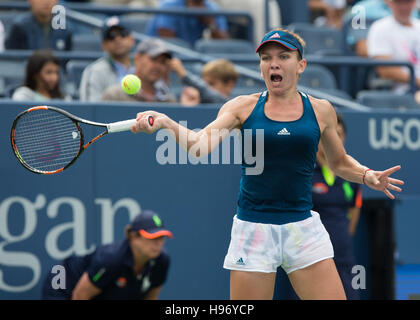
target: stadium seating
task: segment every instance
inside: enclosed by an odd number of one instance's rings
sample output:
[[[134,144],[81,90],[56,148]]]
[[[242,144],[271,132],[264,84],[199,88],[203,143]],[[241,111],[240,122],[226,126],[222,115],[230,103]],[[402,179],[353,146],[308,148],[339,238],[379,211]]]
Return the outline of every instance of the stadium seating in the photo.
[[[75,99],[78,99],[79,95],[79,87],[81,78],[83,71],[92,61],[88,60],[69,60],[66,65],[66,78],[65,89],[67,93]]]
[[[357,95],[357,102],[364,105],[371,107],[378,108],[390,108],[402,110],[411,109],[419,109],[420,105],[416,102],[413,95],[409,94],[400,95],[389,91],[374,90],[366,91],[360,91]]]
[[[339,55],[343,53],[343,36],[341,31],[333,28],[327,27],[317,27],[312,24],[308,23],[294,23],[287,26],[288,29],[298,34],[305,40],[306,44],[305,52],[306,54],[335,55]]]
[[[182,39],[178,38],[160,38],[163,40],[168,43],[176,45],[183,48],[191,49],[191,44],[186,41]]]
[[[7,35],[12,25],[13,21],[15,18],[17,13],[13,11],[3,11],[1,12],[0,13],[0,21],[1,21],[3,25],[5,30],[5,34]]]
[[[77,34],[73,35],[72,44],[73,42],[72,50],[75,51],[102,51],[101,44],[101,38],[99,35],[91,33],[87,33],[83,34]]]
[[[255,49],[253,43],[249,41],[240,39],[230,39],[226,40],[218,39],[199,39],[195,44],[195,49],[199,52],[205,53],[210,55],[219,54],[244,54],[255,53]]]
[[[301,85],[316,89],[337,89],[337,82],[334,76],[330,70],[326,67],[321,65],[317,65],[313,64],[314,65],[308,65],[299,80],[299,85]]]
[[[9,96],[12,89],[23,82],[25,76],[25,72],[26,62],[24,64],[20,61],[11,61],[6,59],[0,61],[0,68],[1,72],[0,77],[0,96],[5,97]]]
[[[150,20],[151,20],[152,16],[141,16],[135,15],[137,16],[129,15],[121,15],[120,18],[121,23],[127,28],[133,31],[141,33],[145,33],[145,31]]]

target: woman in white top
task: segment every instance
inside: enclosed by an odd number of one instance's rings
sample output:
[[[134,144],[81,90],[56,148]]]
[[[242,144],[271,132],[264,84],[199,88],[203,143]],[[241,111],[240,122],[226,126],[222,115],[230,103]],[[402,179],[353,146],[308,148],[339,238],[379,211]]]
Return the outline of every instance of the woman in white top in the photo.
[[[42,101],[54,99],[69,99],[60,91],[60,62],[57,57],[53,56],[49,50],[42,50],[34,52],[27,62],[25,79],[23,85],[15,90],[12,96],[12,100],[23,101]]]
[[[392,12],[392,15],[385,17],[374,22],[369,30],[367,41],[368,55],[372,58],[380,60],[397,60],[408,61],[413,65],[415,72],[415,79],[417,88],[420,88],[420,20],[412,16],[412,14],[416,8],[416,0],[387,0],[386,2]],[[389,79],[394,81],[393,91],[398,94],[403,94],[408,92],[409,88],[409,72],[403,67],[396,66],[389,67],[382,66],[375,69],[380,78]],[[420,104],[420,90],[417,89],[415,96],[418,103]]]

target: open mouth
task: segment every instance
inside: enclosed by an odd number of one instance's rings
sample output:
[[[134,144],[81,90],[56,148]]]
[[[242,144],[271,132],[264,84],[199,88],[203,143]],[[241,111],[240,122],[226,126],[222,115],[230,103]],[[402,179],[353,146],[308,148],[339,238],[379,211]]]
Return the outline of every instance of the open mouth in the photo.
[[[270,78],[271,81],[277,83],[281,82],[283,79],[283,77],[281,75],[277,74],[272,74]]]

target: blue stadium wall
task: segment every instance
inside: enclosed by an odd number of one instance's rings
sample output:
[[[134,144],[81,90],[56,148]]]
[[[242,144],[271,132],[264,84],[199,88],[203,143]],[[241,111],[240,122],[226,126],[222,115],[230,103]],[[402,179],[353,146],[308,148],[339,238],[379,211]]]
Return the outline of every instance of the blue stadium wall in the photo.
[[[161,295],[161,299],[227,299],[229,295],[229,273],[221,267],[229,243],[232,220],[235,211],[241,167],[235,163],[218,165],[204,164],[159,164],[156,159],[157,150],[168,140],[158,141],[156,135],[122,133],[110,135],[91,146],[72,167],[57,175],[47,176],[30,173],[17,162],[10,147],[10,125],[15,116],[29,106],[22,103],[2,103],[0,110],[0,299],[39,299],[42,280],[52,267],[71,254],[83,255],[90,252],[100,245],[122,239],[124,226],[143,209],[153,209],[163,215],[166,225],[174,232],[174,238],[167,241],[165,246],[172,259],[169,275]],[[406,264],[420,265],[420,255],[414,243],[419,243],[420,237],[414,226],[420,223],[418,212],[420,181],[418,166],[420,143],[420,117],[418,113],[380,112],[368,113],[343,111],[349,133],[346,145],[348,152],[361,162],[373,168],[382,169],[401,163],[403,167],[397,176],[407,181],[395,209],[398,259]],[[81,117],[102,122],[109,122],[132,118],[145,108],[124,104],[120,106],[84,104],[58,103],[57,105]],[[156,109],[179,121],[188,121],[188,128],[202,128],[217,115],[217,108],[204,106],[192,108],[160,107]],[[355,239],[357,257],[360,265],[369,265],[366,238],[369,231],[364,226],[364,216]],[[383,198],[382,194],[364,189],[365,198]],[[184,161],[186,154],[177,148],[177,162]],[[96,131],[90,128],[85,131],[85,137],[93,136]],[[362,297],[368,298],[369,282]]]

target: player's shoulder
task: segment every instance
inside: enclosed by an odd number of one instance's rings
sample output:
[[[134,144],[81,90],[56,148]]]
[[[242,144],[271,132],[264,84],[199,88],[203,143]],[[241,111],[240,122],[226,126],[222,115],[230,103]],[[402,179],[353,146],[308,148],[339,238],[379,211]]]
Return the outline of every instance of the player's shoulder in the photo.
[[[255,106],[258,100],[261,93],[254,93],[256,94],[242,95],[241,95],[231,99],[225,103],[222,107],[226,110],[232,110],[243,109],[247,107],[248,106]]]
[[[163,249],[161,253],[155,260],[156,264],[161,264],[165,266],[169,265],[170,261],[170,257],[168,253],[167,253],[165,249]]]
[[[308,95],[310,101],[313,107],[317,111],[324,113],[325,112],[327,113],[333,111],[334,109],[332,105],[328,100],[324,99],[319,99]]]
[[[254,93],[256,94],[245,95],[241,95],[234,98],[228,101],[223,105],[219,111],[218,116],[226,113],[231,115],[238,119],[242,122],[249,115],[259,99],[260,93]]]
[[[328,100],[324,99],[319,99],[312,96],[308,96],[311,103],[314,111],[319,122],[326,123],[331,123],[331,121],[335,121],[336,117],[336,113],[334,108],[333,106]]]
[[[117,266],[122,263],[127,252],[128,247],[128,243],[126,241],[114,242],[116,243],[107,244],[97,248],[93,256],[94,259],[101,264],[109,266]]]

